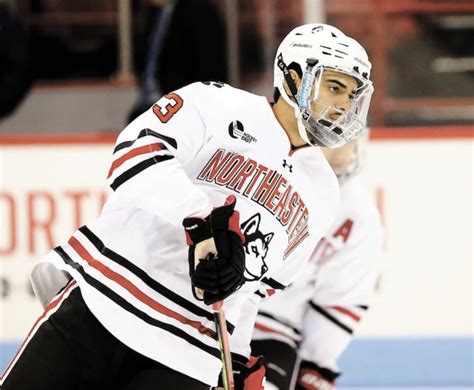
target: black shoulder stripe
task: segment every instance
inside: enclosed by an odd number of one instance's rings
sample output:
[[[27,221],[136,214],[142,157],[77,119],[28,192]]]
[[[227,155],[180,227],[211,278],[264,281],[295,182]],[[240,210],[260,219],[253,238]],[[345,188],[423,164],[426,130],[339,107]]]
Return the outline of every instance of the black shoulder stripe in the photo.
[[[257,315],[262,316],[270,319],[283,325],[288,328],[292,329],[294,333],[298,334],[296,335],[301,335],[301,332],[297,329],[293,327],[284,321],[281,320],[270,314],[265,312],[259,311]]]
[[[357,305],[357,307],[364,310],[368,310],[369,306],[365,305]]]
[[[218,349],[209,346],[196,339],[179,328],[155,319],[131,304],[108,287],[85,272],[82,266],[71,259],[61,247],[56,247],[54,250],[59,254],[65,263],[77,270],[88,284],[96,289],[123,309],[134,315],[150,325],[157,327],[185,340],[191,344],[217,358],[221,357]]]
[[[261,281],[274,289],[282,290],[286,288],[286,286],[280,283],[274,279],[272,278],[268,278],[264,277]]]
[[[120,175],[109,185],[114,191],[121,185],[131,178],[153,165],[161,162],[169,160],[175,157],[171,155],[160,155],[158,156],[154,156],[137,164]]]
[[[328,312],[318,305],[311,301],[309,303],[312,308],[327,319],[329,320],[346,332],[350,334],[353,334],[353,330],[344,324],[342,323]]]
[[[151,277],[144,271],[128,260],[112,250],[106,247],[100,238],[95,235],[87,226],[82,226],[79,230],[96,248],[100,252],[109,259],[115,262],[135,275],[153,290],[190,312],[198,316],[203,317],[211,321],[214,321],[214,315],[182,297],[169,289]],[[231,335],[236,327],[227,321],[227,330]]]
[[[142,129],[136,139],[132,141],[125,141],[121,143],[116,146],[113,152],[114,154],[120,150],[130,146],[132,145],[139,139],[146,136],[153,136],[162,140],[166,142],[174,148],[177,149],[177,142],[176,140],[172,138],[154,131],[148,128],[144,128],[146,129]]]

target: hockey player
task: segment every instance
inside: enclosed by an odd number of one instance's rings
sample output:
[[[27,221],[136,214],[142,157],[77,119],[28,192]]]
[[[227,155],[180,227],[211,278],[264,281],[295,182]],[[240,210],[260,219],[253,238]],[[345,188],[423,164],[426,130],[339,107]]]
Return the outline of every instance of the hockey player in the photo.
[[[215,82],[195,83],[166,95],[122,131],[114,149],[107,181],[113,191],[99,218],[76,231],[67,242],[51,251],[32,271],[32,281],[36,295],[46,308],[3,377],[3,390],[50,389],[203,389],[217,385],[221,366],[213,314],[209,305],[224,299],[234,361],[236,389],[262,389],[262,359],[250,358],[250,340],[257,309],[251,300],[257,290],[263,295],[287,285],[310,255],[314,245],[329,228],[339,206],[339,192],[337,180],[318,146],[339,146],[358,136],[364,127],[373,87],[369,79],[371,65],[363,46],[329,25],[311,24],[296,28],[281,43],[276,56],[274,84],[281,96],[273,107],[262,97]]]
[[[366,312],[373,292],[377,273],[376,261],[381,252],[383,233],[380,217],[372,199],[356,175],[360,162],[364,141],[363,137],[340,148],[332,149],[324,148],[323,152],[337,175],[341,186],[341,208],[330,230],[318,244],[310,260],[298,277],[286,290],[262,303],[257,319],[252,342],[252,353],[264,354],[267,366],[267,381],[269,389],[295,389],[318,390],[329,390],[334,388],[334,382],[340,373],[336,361],[351,341],[355,329]]]

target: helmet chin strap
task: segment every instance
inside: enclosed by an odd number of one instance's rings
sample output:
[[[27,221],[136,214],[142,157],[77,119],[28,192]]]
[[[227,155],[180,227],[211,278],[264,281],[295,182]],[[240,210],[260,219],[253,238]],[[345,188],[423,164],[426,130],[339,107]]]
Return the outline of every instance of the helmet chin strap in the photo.
[[[307,115],[307,111],[301,106],[300,102],[298,89],[291,75],[289,70],[284,61],[281,52],[277,58],[277,64],[283,74],[285,80],[295,104],[293,104],[295,115],[297,122],[298,133],[305,143],[315,146],[323,146],[318,142],[313,142],[309,139],[308,132],[303,122],[302,117],[303,115]],[[318,59],[308,58],[307,63],[306,73],[311,74],[313,73],[313,68],[318,64]],[[314,78],[314,73],[309,80],[308,85],[302,85],[302,89],[306,89],[304,97],[308,100]],[[305,76],[303,82],[307,80]]]
[[[296,116],[298,132],[300,136],[307,144],[314,145],[314,143],[313,143],[309,140],[308,133],[305,126],[302,121],[299,109],[295,108],[295,116]]]
[[[295,100],[297,104],[297,101],[296,96],[298,92],[298,90],[289,70],[284,61],[283,58],[282,54],[280,53],[277,58],[277,65],[279,68],[283,73],[284,78],[290,90],[290,92],[292,96]]]

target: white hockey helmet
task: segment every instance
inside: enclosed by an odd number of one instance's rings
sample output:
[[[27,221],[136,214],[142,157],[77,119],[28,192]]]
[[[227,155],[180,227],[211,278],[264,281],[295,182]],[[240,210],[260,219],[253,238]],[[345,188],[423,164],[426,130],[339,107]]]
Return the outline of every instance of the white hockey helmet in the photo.
[[[281,96],[294,108],[300,136],[309,144],[316,146],[337,147],[357,137],[366,126],[368,111],[373,90],[372,83],[369,78],[372,67],[365,50],[357,41],[347,36],[340,30],[332,26],[324,24],[308,24],[297,27],[284,38],[277,51],[274,66],[274,87],[278,88]],[[325,70],[337,71],[354,77],[357,82],[357,88],[354,95],[351,99],[351,106],[349,110],[335,107],[327,102],[318,99],[321,81]],[[298,64],[302,74],[302,80],[298,89],[288,71]],[[290,91],[290,97],[285,89],[285,83]],[[337,119],[330,119],[335,117],[334,112],[338,114]],[[317,113],[313,110],[317,106]]]

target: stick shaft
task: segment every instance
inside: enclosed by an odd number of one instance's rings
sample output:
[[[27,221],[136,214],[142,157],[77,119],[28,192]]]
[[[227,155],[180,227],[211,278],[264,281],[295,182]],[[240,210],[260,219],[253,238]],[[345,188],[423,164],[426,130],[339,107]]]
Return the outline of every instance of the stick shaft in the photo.
[[[234,380],[233,376],[232,363],[229,340],[226,323],[224,310],[223,309],[223,301],[220,301],[212,305],[216,327],[216,331],[218,336],[219,348],[221,356],[221,360],[223,365],[223,382],[225,390],[234,390]]]

